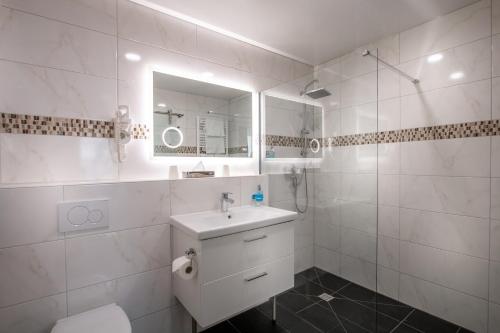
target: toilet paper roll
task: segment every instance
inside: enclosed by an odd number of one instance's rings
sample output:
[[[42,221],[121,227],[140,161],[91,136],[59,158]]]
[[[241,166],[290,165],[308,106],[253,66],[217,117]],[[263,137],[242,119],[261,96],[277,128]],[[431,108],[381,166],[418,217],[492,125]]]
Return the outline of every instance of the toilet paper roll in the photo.
[[[193,279],[197,272],[197,265],[195,260],[192,260],[184,256],[181,257],[177,258],[173,261],[172,267],[172,271],[178,275],[180,277],[185,280]]]

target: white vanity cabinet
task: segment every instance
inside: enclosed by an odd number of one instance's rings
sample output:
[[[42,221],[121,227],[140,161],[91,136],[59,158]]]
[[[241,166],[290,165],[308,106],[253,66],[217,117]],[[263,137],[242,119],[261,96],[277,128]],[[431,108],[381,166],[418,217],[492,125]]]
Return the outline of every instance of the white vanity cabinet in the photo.
[[[174,258],[184,255],[186,249],[193,248],[197,254],[193,258],[198,267],[198,272],[192,280],[184,280],[175,274],[173,278],[173,293],[197,322],[203,327],[207,327],[266,301],[271,297],[293,287],[294,283],[294,236],[293,217],[289,221],[239,232],[232,233],[202,240],[173,223],[173,252]]]

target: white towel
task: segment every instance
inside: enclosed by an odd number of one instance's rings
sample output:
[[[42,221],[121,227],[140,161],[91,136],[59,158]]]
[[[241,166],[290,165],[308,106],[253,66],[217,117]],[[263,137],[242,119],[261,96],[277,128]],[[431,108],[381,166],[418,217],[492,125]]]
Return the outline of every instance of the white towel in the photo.
[[[218,137],[207,137],[206,140],[206,153],[209,154],[224,154],[226,153],[225,148],[225,142],[224,138]]]
[[[206,124],[206,135],[208,136],[212,136],[221,137],[225,136],[224,124],[224,120],[212,117],[207,117]]]

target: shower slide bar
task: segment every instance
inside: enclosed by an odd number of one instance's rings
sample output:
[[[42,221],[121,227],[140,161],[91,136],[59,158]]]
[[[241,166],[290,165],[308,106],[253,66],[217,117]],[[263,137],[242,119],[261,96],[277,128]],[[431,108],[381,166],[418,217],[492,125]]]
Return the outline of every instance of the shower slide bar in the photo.
[[[365,50],[362,54],[362,56],[369,56],[379,61],[393,71],[398,73],[404,77],[409,80],[414,84],[418,84],[420,82],[418,79],[414,78],[395,67],[385,61],[381,59],[377,56],[373,55],[369,50]]]

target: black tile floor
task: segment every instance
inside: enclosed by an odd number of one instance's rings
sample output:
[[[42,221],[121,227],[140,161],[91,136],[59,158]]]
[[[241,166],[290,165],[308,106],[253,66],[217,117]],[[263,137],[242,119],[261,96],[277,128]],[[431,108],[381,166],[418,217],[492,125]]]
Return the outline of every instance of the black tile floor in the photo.
[[[374,292],[341,278],[316,268],[312,268],[295,275],[295,287],[277,296],[277,321],[274,325],[271,320],[272,314],[272,303],[269,301],[208,329],[202,332],[211,333],[265,333],[269,332],[314,333],[324,332],[329,333],[364,333],[368,332],[407,333],[465,333],[470,331]],[[317,296],[324,293],[334,297],[328,303]]]

